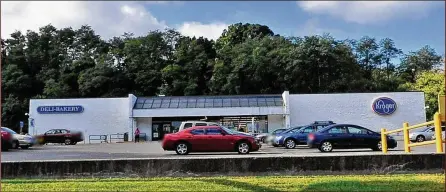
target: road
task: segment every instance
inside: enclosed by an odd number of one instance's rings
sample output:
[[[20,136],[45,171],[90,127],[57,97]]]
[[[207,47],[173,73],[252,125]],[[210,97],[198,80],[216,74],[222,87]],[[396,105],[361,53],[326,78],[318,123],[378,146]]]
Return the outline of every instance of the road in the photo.
[[[19,149],[1,153],[1,162],[12,161],[27,161],[50,160],[72,160],[95,159],[116,159],[149,158],[217,158],[228,157],[232,158],[243,157],[268,157],[272,156],[276,157],[285,156],[337,156],[364,155],[383,154],[379,151],[371,151],[371,149],[338,150],[334,150],[330,153],[322,153],[315,149],[310,149],[305,146],[300,146],[294,149],[277,148],[264,144],[259,152],[253,152],[247,155],[240,155],[236,153],[192,153],[186,156],[179,156],[173,151],[164,151],[159,142],[143,142],[139,143],[114,143],[92,144],[82,144],[65,146],[65,145],[51,145],[38,146],[25,150]],[[435,145],[429,145],[427,146],[421,146],[412,148],[412,153],[435,153]],[[393,154],[404,153],[403,146],[403,142],[399,140],[397,149],[390,149],[388,154]]]

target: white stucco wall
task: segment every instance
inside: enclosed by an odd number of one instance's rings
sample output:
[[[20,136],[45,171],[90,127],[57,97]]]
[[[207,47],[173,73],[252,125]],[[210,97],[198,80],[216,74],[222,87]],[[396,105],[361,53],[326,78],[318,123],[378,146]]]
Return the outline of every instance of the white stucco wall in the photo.
[[[381,128],[386,128],[390,130],[400,128],[405,121],[411,124],[415,124],[422,123],[426,121],[424,92],[394,92],[392,93],[361,93],[339,94],[290,94],[290,104],[291,124],[292,126],[308,124],[317,120],[331,120],[337,123],[347,123],[360,125],[375,131],[380,131]],[[397,104],[397,110],[391,115],[385,116],[381,116],[375,113],[372,109],[372,102],[379,97],[388,97],[394,100]]]
[[[282,115],[269,115],[267,116],[268,120],[268,132],[271,133],[275,130],[282,128],[286,127],[285,126],[284,116]]]
[[[136,118],[136,125],[139,129],[141,134],[142,133],[146,133],[147,137],[147,140],[150,141],[152,140],[152,118]]]
[[[85,99],[34,99],[30,100],[29,117],[34,119],[34,128],[30,126],[29,133],[32,134],[41,134],[51,129],[55,129],[62,128],[72,130],[82,131],[84,133],[85,143],[89,143],[88,135],[114,134],[127,132],[131,133],[131,125],[129,125],[129,98],[87,98]],[[84,107],[84,111],[81,113],[55,114],[41,114],[36,111],[39,106],[66,106],[68,105],[80,105]]]

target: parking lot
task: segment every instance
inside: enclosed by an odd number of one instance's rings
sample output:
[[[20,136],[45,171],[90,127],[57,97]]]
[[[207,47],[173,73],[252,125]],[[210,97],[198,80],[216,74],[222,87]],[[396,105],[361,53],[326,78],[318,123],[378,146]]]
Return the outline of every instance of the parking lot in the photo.
[[[192,153],[186,156],[179,156],[173,151],[164,151],[159,142],[143,142],[139,143],[114,143],[92,144],[64,145],[51,145],[38,146],[25,150],[19,149],[1,153],[1,162],[12,161],[24,161],[47,160],[71,160],[94,159],[119,159],[142,158],[210,158],[233,157],[267,157],[274,156],[278,157],[283,156],[314,156],[365,155],[382,154],[382,152],[369,149],[335,150],[329,153],[322,153],[315,149],[310,149],[305,146],[299,146],[294,149],[286,149],[281,147],[277,148],[264,144],[260,150],[246,155],[240,155],[236,153]],[[421,146],[412,148],[412,153],[435,153],[435,145],[429,145],[427,146]],[[398,147],[395,149],[390,149],[388,154],[404,153],[403,141],[398,141]]]

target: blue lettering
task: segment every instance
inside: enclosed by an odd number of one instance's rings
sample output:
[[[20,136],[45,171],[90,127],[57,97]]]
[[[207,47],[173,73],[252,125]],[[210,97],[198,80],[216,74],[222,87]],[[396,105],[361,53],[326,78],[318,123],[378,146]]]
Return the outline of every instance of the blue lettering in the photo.
[[[82,113],[83,111],[83,107],[81,106],[39,106],[37,109],[38,113],[47,114],[68,113]]]
[[[388,115],[393,114],[396,110],[397,106],[395,101],[391,99],[386,97],[382,97],[375,100],[372,105],[374,112],[380,115]]]

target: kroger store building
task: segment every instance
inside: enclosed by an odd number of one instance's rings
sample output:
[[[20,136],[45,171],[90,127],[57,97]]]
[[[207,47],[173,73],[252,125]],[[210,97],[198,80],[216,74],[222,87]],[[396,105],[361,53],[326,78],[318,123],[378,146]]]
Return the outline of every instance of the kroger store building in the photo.
[[[129,97],[119,98],[91,98],[69,99],[34,99],[30,101],[28,125],[30,134],[41,134],[51,129],[65,129],[81,131],[85,134],[85,142],[89,143],[89,135],[129,134],[128,140],[132,140],[134,131],[137,127],[145,135],[147,140],[161,140],[164,134],[176,131],[183,120],[201,120],[218,122],[230,128],[246,127],[257,132],[271,132],[277,129],[282,128],[308,124],[317,121],[333,121],[337,123],[348,123],[360,125],[378,132],[382,128],[395,129],[401,127],[404,121],[410,124],[426,122],[424,92],[357,93],[335,94],[290,94],[287,90],[283,94],[273,95],[213,96],[188,96],[172,97],[168,96],[154,97],[138,97],[129,93]]]

